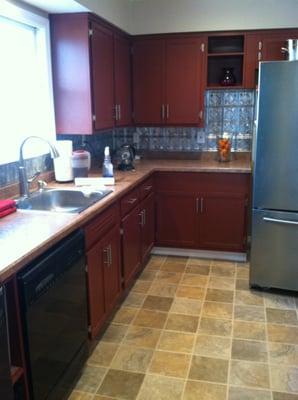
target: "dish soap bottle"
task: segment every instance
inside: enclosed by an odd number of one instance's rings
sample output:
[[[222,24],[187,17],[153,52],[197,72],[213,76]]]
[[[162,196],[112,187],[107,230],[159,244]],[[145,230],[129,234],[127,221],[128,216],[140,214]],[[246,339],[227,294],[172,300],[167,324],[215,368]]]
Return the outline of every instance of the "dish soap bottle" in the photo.
[[[102,168],[102,176],[105,177],[113,177],[113,165],[111,162],[110,151],[109,146],[106,146],[104,152],[104,160]]]

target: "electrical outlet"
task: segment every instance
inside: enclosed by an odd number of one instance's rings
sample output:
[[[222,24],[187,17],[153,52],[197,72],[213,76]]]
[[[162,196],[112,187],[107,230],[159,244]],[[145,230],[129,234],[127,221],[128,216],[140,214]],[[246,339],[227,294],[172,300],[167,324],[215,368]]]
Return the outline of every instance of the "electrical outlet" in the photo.
[[[134,132],[133,135],[133,141],[134,143],[138,143],[139,141],[139,136],[137,132]]]
[[[204,132],[202,132],[198,131],[197,134],[197,143],[200,144],[204,144],[205,142],[205,136]]]

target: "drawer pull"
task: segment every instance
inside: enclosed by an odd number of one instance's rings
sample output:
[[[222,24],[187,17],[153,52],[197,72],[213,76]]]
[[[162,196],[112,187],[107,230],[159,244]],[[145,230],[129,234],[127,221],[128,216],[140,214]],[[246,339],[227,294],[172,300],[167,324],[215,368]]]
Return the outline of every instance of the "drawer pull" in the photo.
[[[263,220],[267,222],[272,222],[284,224],[297,225],[298,225],[298,221],[286,220],[272,218],[268,217],[264,217]]]
[[[149,191],[152,189],[152,185],[151,185],[144,187],[144,190]]]
[[[126,201],[128,202],[126,203],[133,204],[137,201],[137,198],[132,198]]]

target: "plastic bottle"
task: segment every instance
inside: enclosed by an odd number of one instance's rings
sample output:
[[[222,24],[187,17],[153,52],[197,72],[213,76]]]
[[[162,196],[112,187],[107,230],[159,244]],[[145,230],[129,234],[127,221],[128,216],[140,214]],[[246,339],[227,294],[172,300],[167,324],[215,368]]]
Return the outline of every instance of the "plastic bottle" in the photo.
[[[108,146],[106,146],[104,152],[104,160],[102,168],[102,176],[105,177],[113,177],[113,164],[111,163],[110,150]]]

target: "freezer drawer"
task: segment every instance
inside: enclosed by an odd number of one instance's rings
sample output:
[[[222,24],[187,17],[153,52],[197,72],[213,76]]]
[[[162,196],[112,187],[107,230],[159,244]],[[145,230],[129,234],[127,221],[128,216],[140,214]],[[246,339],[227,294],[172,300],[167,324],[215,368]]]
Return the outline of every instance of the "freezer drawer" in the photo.
[[[298,213],[269,211],[261,210],[253,210],[252,233],[251,261],[250,276],[250,285],[271,288],[277,288],[298,291]]]

